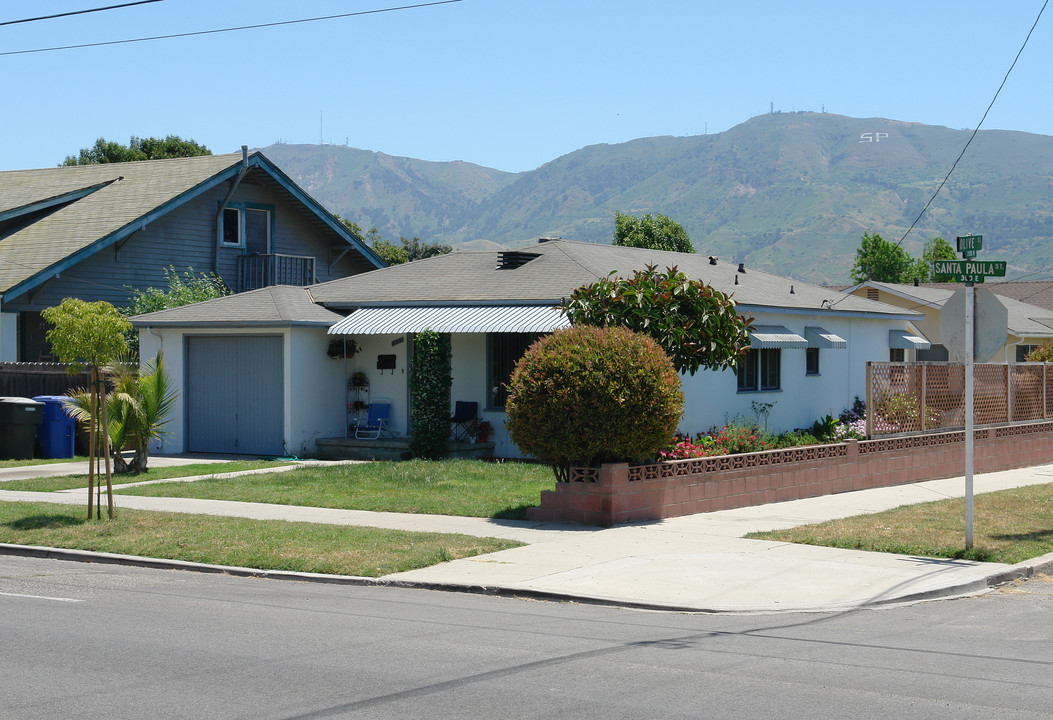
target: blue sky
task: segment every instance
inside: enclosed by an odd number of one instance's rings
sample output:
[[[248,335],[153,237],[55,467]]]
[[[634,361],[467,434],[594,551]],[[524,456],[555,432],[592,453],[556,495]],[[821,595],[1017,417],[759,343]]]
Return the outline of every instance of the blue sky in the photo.
[[[993,2],[934,0],[835,1],[573,0],[467,0],[443,5],[229,33],[39,53],[1,54],[47,47],[207,30],[386,8],[415,2],[372,0],[163,0],[146,5],[32,23],[0,25],[0,71],[7,99],[0,115],[0,170],[54,166],[101,136],[126,143],[130,137],[175,134],[195,139],[218,153],[279,142],[338,144],[437,161],[462,160],[508,171],[526,171],[586,145],[662,135],[684,136],[720,132],[770,110],[818,110],[857,117],[877,117],[972,129],[979,121],[1038,14],[1044,0]],[[1053,64],[1053,10],[1048,8],[983,127],[1053,135],[1053,101],[1048,73]],[[0,4],[0,22],[115,4],[129,0],[6,0]]]

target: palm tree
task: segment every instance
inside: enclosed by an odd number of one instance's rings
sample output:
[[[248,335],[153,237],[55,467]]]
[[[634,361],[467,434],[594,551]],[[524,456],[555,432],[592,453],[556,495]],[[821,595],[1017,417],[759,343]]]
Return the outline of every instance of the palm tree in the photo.
[[[107,396],[108,431],[114,456],[114,470],[117,474],[146,472],[150,442],[167,434],[163,428],[170,418],[177,396],[164,370],[162,353],[158,352],[153,362],[145,365],[141,370],[132,363],[122,360],[108,364],[105,371],[114,388]],[[70,393],[70,400],[67,405],[78,420],[85,421],[90,417],[88,407],[89,397],[87,391],[77,390]],[[134,453],[131,462],[126,461],[122,454],[123,449],[132,449]]]

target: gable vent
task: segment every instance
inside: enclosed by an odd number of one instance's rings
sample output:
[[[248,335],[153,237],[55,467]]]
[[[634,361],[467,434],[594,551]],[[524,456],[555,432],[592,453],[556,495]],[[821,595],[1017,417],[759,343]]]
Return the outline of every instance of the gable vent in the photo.
[[[540,256],[540,253],[534,253],[519,251],[500,251],[497,269],[515,269],[524,265],[535,258]]]
[[[879,290],[876,288],[867,288],[867,300],[879,301]]]

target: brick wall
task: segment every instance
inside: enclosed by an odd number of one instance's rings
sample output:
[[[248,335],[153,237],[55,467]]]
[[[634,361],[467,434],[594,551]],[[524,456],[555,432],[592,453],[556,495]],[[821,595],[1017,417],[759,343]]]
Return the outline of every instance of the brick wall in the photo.
[[[964,431],[960,431],[834,444],[634,466],[611,464],[596,468],[573,468],[570,482],[557,484],[554,491],[542,491],[540,507],[528,509],[528,519],[606,526],[622,523],[664,518],[964,475]],[[1053,422],[1045,422],[979,429],[974,436],[974,472],[979,473],[1053,463]]]

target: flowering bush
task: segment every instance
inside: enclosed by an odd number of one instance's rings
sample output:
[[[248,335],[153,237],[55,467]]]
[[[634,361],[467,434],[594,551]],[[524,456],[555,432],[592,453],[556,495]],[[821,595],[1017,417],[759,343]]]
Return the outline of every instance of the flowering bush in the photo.
[[[693,440],[690,435],[685,435],[678,433],[674,437],[670,446],[658,452],[659,460],[675,460],[697,458],[725,454],[716,444],[713,436],[706,434],[700,434]]]

